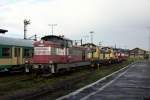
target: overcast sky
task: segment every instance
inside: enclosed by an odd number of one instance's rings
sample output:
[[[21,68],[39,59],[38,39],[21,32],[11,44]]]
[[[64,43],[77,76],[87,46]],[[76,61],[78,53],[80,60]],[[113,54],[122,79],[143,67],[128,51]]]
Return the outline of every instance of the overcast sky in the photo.
[[[54,34],[57,35],[66,35],[64,36],[73,40],[82,38],[88,42],[90,41],[90,38],[84,38],[90,36],[89,31],[94,31],[94,43],[98,44],[100,41],[104,45],[112,46],[117,45],[117,47],[128,48],[140,47],[144,49],[148,49],[148,32],[150,32],[150,21],[150,0],[0,0],[0,28],[8,29],[9,32],[2,36],[16,37],[23,38],[23,19],[30,19],[32,23],[28,26],[28,30],[27,34],[29,38],[32,35],[36,34],[40,37],[46,35],[51,34],[51,27],[47,24],[58,24],[54,28]]]

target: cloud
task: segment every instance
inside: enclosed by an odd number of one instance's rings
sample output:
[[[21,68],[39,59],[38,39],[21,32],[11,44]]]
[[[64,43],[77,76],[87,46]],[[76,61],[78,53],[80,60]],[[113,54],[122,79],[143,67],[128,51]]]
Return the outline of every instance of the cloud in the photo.
[[[142,38],[148,35],[142,34],[147,32],[145,28],[146,26],[150,26],[149,21],[150,23],[150,4],[148,0],[37,0],[1,0],[0,5],[0,27],[8,29],[10,31],[6,34],[13,37],[17,35],[13,35],[17,33],[19,37],[23,38],[23,21],[25,18],[31,20],[31,25],[28,26],[28,37],[34,34],[38,34],[40,36],[51,34],[51,27],[48,26],[48,24],[58,24],[54,29],[55,34],[63,34],[67,37],[75,39],[79,39],[86,35],[89,35],[89,31],[93,30],[95,32],[94,38],[95,44],[102,40],[104,44],[113,45],[116,43],[120,45],[128,45],[129,49],[140,44],[143,48],[147,48],[147,44],[144,44],[143,40],[139,40],[142,36]],[[145,43],[148,41],[145,39]],[[132,39],[135,38],[135,41]]]

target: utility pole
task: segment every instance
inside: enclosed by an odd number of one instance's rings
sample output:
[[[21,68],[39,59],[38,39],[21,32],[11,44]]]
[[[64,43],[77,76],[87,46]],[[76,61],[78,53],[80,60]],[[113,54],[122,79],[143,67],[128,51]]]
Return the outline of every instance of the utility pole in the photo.
[[[26,32],[27,34],[27,25],[31,24],[30,23],[30,20],[26,20],[25,18],[24,23],[24,39],[27,39]]]
[[[149,44],[149,51],[148,49],[149,55],[149,61],[150,59],[150,30],[149,32],[149,41],[148,46]]]
[[[102,42],[100,40],[99,44],[99,48],[103,47],[102,46]]]
[[[88,37],[90,36],[86,35],[82,37],[85,39],[83,39],[85,43],[87,42],[87,38],[90,38]]]
[[[53,30],[54,26],[57,26],[57,24],[48,24],[48,26],[51,26],[51,32],[53,36]]]
[[[93,35],[94,31],[90,31],[91,41],[91,45],[93,45]],[[92,55],[91,54],[92,58],[93,60],[93,50],[91,51]],[[92,48],[94,46],[89,47]]]
[[[90,31],[91,37],[91,42],[93,45],[93,35],[94,31]]]
[[[117,47],[116,42],[115,44],[115,50]]]

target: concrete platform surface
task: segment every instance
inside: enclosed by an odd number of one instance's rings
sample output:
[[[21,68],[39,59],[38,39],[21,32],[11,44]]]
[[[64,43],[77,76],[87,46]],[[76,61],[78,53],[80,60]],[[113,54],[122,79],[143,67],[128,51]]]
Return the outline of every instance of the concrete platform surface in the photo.
[[[144,62],[135,63],[135,64],[130,66],[125,70],[114,77],[110,80],[110,79],[104,84],[102,84],[100,83],[88,89],[85,90],[87,91],[77,93],[75,96],[72,96],[63,100],[150,100],[150,62],[146,61],[142,61]]]

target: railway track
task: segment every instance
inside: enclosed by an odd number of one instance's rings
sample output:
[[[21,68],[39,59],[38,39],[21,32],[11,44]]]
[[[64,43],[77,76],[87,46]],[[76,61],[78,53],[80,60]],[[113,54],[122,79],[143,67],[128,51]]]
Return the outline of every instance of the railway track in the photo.
[[[75,88],[74,86],[75,84],[80,82],[81,81],[86,79],[87,77],[85,76],[88,76],[92,74],[93,72],[93,71],[86,73],[85,73],[79,76],[75,77],[71,79],[64,80],[54,85],[52,86],[54,87],[47,86],[43,86],[38,89],[38,90],[30,92],[26,93],[28,92],[22,93],[18,93],[15,95],[13,95],[1,98],[4,100],[13,100],[11,99],[16,100],[42,100],[43,97],[47,95],[52,95],[50,94],[58,92],[58,90],[61,91],[70,89]]]
[[[15,84],[17,83],[25,85],[29,85],[30,86],[25,86],[24,89],[21,88],[13,92],[7,91],[9,92],[5,95],[0,95],[0,99],[3,100],[44,100],[42,99],[47,100],[52,99],[50,100],[56,99],[56,98],[66,94],[84,86],[100,78],[100,77],[104,77],[106,75],[110,74],[110,73],[119,69],[128,64],[130,62],[124,62],[126,63],[111,65],[106,67],[106,66],[101,67],[99,71],[97,70],[85,69],[81,69],[77,71],[71,72],[65,75],[62,75],[54,76],[46,78],[34,76],[28,75],[24,77],[22,76],[15,77],[14,80],[8,82],[8,83],[0,85],[0,87],[3,87],[9,85]],[[32,85],[34,86],[34,84],[36,88],[33,88]],[[5,82],[7,81],[6,79]],[[14,87],[9,87],[12,88]],[[1,93],[1,88],[0,91]],[[1,83],[1,79],[0,81]],[[31,83],[31,87],[30,85]],[[19,83],[20,82],[22,83]]]

